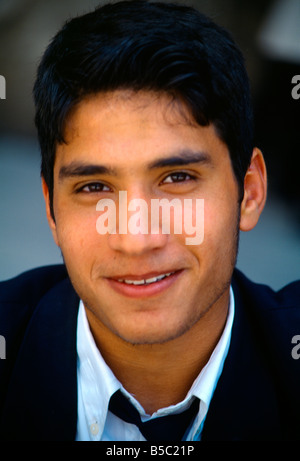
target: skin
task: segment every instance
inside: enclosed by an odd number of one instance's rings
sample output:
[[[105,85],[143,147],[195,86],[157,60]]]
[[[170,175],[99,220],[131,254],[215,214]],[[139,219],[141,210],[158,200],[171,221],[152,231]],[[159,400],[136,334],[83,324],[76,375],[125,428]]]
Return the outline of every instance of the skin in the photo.
[[[150,415],[159,408],[175,404],[184,398],[194,380],[207,362],[223,331],[228,311],[230,281],[236,260],[239,229],[248,231],[256,225],[266,200],[266,170],[262,154],[258,149],[254,149],[250,166],[245,177],[243,203],[238,202],[238,187],[233,171],[227,146],[220,140],[213,126],[202,127],[194,123],[183,103],[172,101],[166,94],[120,91],[95,95],[81,101],[69,115],[65,128],[66,143],[57,146],[54,174],[54,220],[50,214],[49,193],[46,183],[42,182],[48,220],[55,241],[61,250],[72,282],[84,304],[92,333],[102,355],[124,387],[135,396]],[[185,245],[185,234],[168,234],[111,234],[101,235],[95,230],[98,213],[95,206],[100,199],[112,198],[118,206],[119,191],[127,191],[128,200],[142,197],[149,205],[152,198],[204,199],[204,239],[202,245]],[[175,271],[172,276],[147,287],[128,286],[117,279],[138,280]],[[192,163],[179,164],[178,157],[185,162],[188,157]]]

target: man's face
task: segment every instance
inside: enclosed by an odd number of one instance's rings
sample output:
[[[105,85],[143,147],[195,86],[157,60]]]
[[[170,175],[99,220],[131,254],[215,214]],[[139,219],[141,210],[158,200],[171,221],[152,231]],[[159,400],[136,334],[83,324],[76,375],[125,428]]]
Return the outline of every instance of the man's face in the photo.
[[[239,220],[238,189],[227,147],[218,137],[213,126],[201,127],[192,122],[185,107],[178,102],[172,101],[167,95],[144,92],[117,91],[112,93],[94,95],[81,102],[68,117],[65,129],[66,144],[58,145],[54,169],[54,220],[51,224],[55,240],[60,247],[73,285],[86,307],[105,327],[128,342],[140,344],[165,342],[184,334],[210,312],[227,309],[229,296],[229,285],[236,258]],[[183,204],[185,199],[204,199],[204,239],[200,245],[186,245],[185,227],[181,234],[174,233],[171,219],[170,234],[145,234],[119,233],[119,191],[127,191],[127,202],[137,198],[145,200],[151,213],[151,199],[179,199]],[[97,202],[106,198],[113,199],[116,205],[117,233],[101,235],[97,232],[96,224],[100,214],[96,209]],[[133,212],[128,212],[129,219]]]

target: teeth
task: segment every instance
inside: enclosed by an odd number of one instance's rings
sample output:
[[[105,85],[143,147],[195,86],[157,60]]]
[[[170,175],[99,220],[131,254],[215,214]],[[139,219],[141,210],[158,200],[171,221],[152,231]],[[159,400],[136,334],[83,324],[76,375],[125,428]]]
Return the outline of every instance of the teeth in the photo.
[[[175,272],[170,272],[172,273],[168,273],[157,276],[158,277],[153,277],[148,279],[136,280],[128,280],[118,279],[118,282],[127,283],[125,284],[142,285],[154,283],[163,279],[164,278],[169,276],[173,274]]]

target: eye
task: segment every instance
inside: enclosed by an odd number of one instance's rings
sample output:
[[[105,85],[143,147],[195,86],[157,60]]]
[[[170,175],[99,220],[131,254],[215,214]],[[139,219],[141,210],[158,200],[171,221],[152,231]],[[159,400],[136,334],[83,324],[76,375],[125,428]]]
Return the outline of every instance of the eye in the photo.
[[[100,182],[94,182],[85,185],[81,187],[77,190],[78,193],[82,192],[83,193],[91,193],[108,192],[112,190],[106,185]]]
[[[162,182],[162,184],[175,183],[185,182],[191,180],[195,179],[195,177],[187,173],[179,171],[180,172],[175,172],[171,174],[168,175]]]

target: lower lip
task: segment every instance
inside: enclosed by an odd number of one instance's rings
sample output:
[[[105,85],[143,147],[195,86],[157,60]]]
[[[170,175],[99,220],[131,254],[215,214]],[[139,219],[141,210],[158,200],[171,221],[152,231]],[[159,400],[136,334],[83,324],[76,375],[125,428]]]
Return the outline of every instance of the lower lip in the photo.
[[[164,291],[168,289],[178,278],[182,274],[183,270],[179,270],[173,274],[159,281],[152,283],[148,285],[138,285],[128,284],[112,279],[106,279],[112,288],[119,293],[125,296],[133,298],[140,298],[153,296],[159,294]]]

